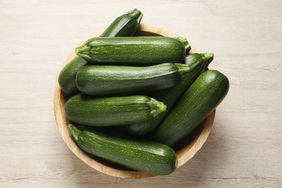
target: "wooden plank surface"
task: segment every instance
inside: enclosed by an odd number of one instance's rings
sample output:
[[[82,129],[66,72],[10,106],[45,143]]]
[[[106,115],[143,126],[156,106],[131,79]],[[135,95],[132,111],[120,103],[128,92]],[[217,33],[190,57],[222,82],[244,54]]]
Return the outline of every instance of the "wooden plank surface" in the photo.
[[[158,0],[142,1],[132,0],[114,1],[86,0],[82,1],[68,0],[49,1],[45,0],[14,1],[0,0],[0,72],[1,86],[0,109],[0,187],[58,187],[63,188],[86,187],[152,187],[173,188],[188,187],[282,187],[282,84],[282,0],[242,0],[234,1],[212,0],[190,1],[178,0],[164,1]],[[230,78],[231,86],[229,94],[217,110],[214,129],[203,148],[190,162],[169,176],[137,180],[124,180],[107,176],[93,170],[77,159],[65,146],[57,131],[53,113],[53,91],[58,72],[69,53],[80,43],[97,30],[105,27],[119,14],[136,7],[144,12],[144,22],[167,28],[183,36],[187,36],[192,46],[200,51],[211,51],[215,53],[215,59],[211,67],[222,71]]]

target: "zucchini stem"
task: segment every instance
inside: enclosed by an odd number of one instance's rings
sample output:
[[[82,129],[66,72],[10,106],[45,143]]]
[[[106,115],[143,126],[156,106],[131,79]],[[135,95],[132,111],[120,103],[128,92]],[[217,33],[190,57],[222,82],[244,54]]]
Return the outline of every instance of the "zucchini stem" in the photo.
[[[205,70],[209,69],[208,68],[208,66],[212,61],[214,57],[214,54],[209,52],[205,53],[204,52],[203,57],[205,66]]]
[[[155,117],[161,113],[162,112],[166,111],[167,107],[163,102],[160,102],[152,98],[151,99],[148,103],[150,107],[150,114],[154,117]]]
[[[178,40],[184,45],[186,52],[189,52],[191,50],[191,46],[188,41],[186,37],[184,37],[180,36],[175,38]]]
[[[85,43],[75,49],[75,53],[83,58],[87,60],[87,59],[91,59],[92,58],[88,55],[90,50],[91,50],[91,47],[87,46],[87,44]]]
[[[132,10],[127,13],[130,17],[135,18],[140,22],[143,16],[142,12],[136,8]]]

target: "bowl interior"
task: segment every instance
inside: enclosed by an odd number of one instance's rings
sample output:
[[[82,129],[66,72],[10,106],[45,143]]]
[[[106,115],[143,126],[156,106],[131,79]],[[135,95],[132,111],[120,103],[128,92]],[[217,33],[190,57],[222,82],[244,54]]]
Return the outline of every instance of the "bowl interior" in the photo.
[[[124,167],[102,159],[88,154],[82,151],[75,143],[72,139],[68,131],[67,127],[68,121],[65,114],[64,108],[64,104],[66,100],[66,97],[60,88],[58,82],[56,85],[54,99],[54,108],[56,120],[59,131],[64,141],[72,152],[79,158],[88,165],[93,168],[101,172],[115,177],[126,178],[143,178],[153,176],[153,175],[143,172],[134,171]],[[173,148],[176,150],[177,158],[177,162],[176,167],[178,168],[184,164],[193,157],[202,146],[205,142],[211,130],[213,123],[215,115],[215,111],[209,115],[192,133],[188,135]],[[163,36],[174,37],[178,36],[171,32],[158,27],[145,24],[141,24],[140,30],[137,36]],[[65,64],[76,55],[73,52],[67,60]],[[95,36],[99,36],[98,32]]]

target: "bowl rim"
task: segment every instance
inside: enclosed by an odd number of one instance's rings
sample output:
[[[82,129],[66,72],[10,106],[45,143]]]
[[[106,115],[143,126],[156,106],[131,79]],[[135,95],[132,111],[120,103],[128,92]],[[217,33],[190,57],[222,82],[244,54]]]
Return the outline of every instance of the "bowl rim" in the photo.
[[[65,97],[64,94],[60,88],[58,81],[56,81],[54,96],[54,112],[57,126],[60,134],[63,140],[71,151],[81,160],[89,166],[94,169],[105,174],[115,177],[124,178],[144,178],[156,176],[145,172],[136,171],[122,170],[111,167],[101,163],[95,160],[89,156],[79,148],[73,140],[70,135],[67,127],[68,121],[67,122],[64,106]],[[177,157],[176,164],[176,169],[182,166],[192,158],[202,147],[206,141],[212,129],[213,124],[215,116],[215,110],[202,122],[202,129],[188,145],[175,152]],[[162,28],[155,26],[143,23],[141,23],[140,27],[140,31],[145,32],[155,33],[163,36],[172,37],[177,37],[177,35],[172,32]],[[74,51],[67,59],[63,65],[67,64],[75,55]],[[98,36],[102,32],[98,32],[93,36]]]

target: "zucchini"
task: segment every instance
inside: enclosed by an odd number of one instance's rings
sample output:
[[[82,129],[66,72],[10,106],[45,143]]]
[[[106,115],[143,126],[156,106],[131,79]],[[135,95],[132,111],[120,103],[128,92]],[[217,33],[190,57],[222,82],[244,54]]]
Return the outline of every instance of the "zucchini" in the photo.
[[[213,53],[206,53],[202,54],[194,53],[187,56],[185,61],[190,70],[183,74],[183,78],[177,85],[170,89],[153,94],[153,97],[160,101],[164,102],[165,103],[167,107],[167,111],[163,112],[157,117],[153,119],[128,126],[128,130],[131,134],[139,136],[143,136],[152,133],[155,128],[159,125],[164,118],[165,116],[172,107],[177,100],[187,89],[200,74],[207,68],[208,64],[212,61],[213,57]]]
[[[137,9],[133,9],[135,10],[130,11],[127,13],[120,16],[114,20],[111,24],[100,36],[103,37],[128,36],[131,36],[135,34],[139,27],[140,23],[141,20],[143,16],[141,12]],[[58,80],[61,88],[67,95],[72,95],[76,93],[78,93],[78,89],[76,87],[75,80],[77,71],[88,62],[79,56],[75,56],[68,64],[66,64],[60,73]]]
[[[217,70],[208,70],[201,74],[184,94],[175,106],[156,130],[154,134],[154,140],[164,143],[170,146],[173,146],[185,136],[195,129],[216,107],[223,99],[226,95],[229,89],[229,83],[228,78]]]
[[[116,137],[111,136],[96,130],[89,131],[87,130],[81,130],[77,128],[73,125],[69,124],[68,128],[69,128],[70,133],[77,144],[81,149],[88,153],[110,161],[138,171],[144,171],[152,174],[161,175],[165,175],[171,173],[175,168],[176,159],[176,155],[173,149],[166,145],[154,142],[132,140]]]
[[[77,73],[76,82],[77,86],[79,90],[86,94],[93,95],[135,94],[139,92],[153,91],[165,89],[170,88],[176,85],[181,79],[181,75],[186,73],[189,69],[188,65],[182,64],[165,63],[163,64],[155,65],[143,67],[125,66],[96,65],[89,65],[85,66]]]
[[[97,98],[84,95],[78,94],[69,99],[65,104],[65,108],[66,114],[68,119],[72,121],[83,125],[94,126],[110,126],[127,125],[138,122],[150,119],[155,117],[161,112],[166,110],[166,106],[161,102],[149,97],[145,96],[133,96],[113,97]]]
[[[126,36],[130,36],[134,35],[139,28],[140,23],[143,16],[143,14],[137,9],[133,9],[125,14],[120,16],[114,20],[100,36],[101,37],[107,37]]]
[[[59,75],[58,81],[60,86],[64,93],[68,94],[66,95],[71,95],[77,93],[78,91],[78,90],[75,84],[76,75],[79,69],[85,65],[88,62],[79,56],[75,56],[69,63],[64,66]]]
[[[165,37],[117,37],[111,38],[99,37],[101,38],[95,37],[87,41],[82,45],[76,49],[76,54],[84,58],[91,63],[100,64],[106,64],[129,65],[149,65],[165,63],[169,62],[172,63],[180,63],[184,62],[185,54],[185,47],[183,43],[177,39],[173,38]]]

